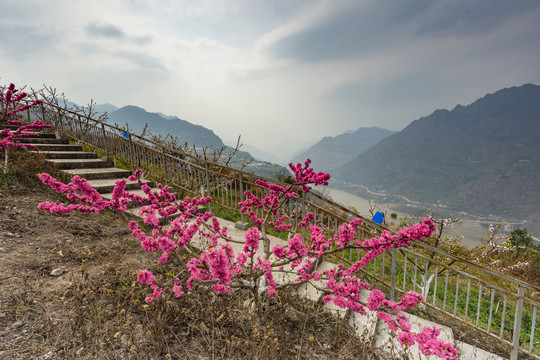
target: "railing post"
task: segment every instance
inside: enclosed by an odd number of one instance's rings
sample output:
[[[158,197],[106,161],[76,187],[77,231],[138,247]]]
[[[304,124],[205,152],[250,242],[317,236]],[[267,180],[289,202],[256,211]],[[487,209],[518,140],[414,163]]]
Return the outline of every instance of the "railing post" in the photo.
[[[306,200],[305,191],[302,190],[302,195],[301,199],[302,205],[302,210],[301,221],[305,218],[306,214]],[[305,239],[306,235],[306,230],[304,226],[302,229],[302,238]]]
[[[205,170],[206,182],[207,196],[211,196],[210,187],[209,170],[209,166],[208,162],[205,162]],[[209,202],[209,211],[212,212],[212,202]]]
[[[392,250],[391,269],[391,281],[390,296],[390,300],[394,301],[395,299],[395,281],[396,261],[396,250],[394,247]]]
[[[162,161],[163,167],[163,172],[166,183],[168,186],[169,181],[168,176],[167,165],[166,160],[165,151],[163,146],[161,146],[162,159],[164,160]]]
[[[41,105],[42,115],[42,122],[45,123],[46,123],[45,116],[45,111],[44,104],[43,102],[39,105]]]
[[[131,134],[128,129],[128,139],[130,146],[130,158],[132,171],[134,174],[135,170],[135,157],[133,143]]]
[[[27,119],[30,124],[31,119],[30,121],[30,108],[29,106],[26,110],[27,114]],[[29,103],[30,102],[26,100],[25,103],[25,105],[28,105]]]
[[[520,286],[518,292],[518,301],[516,307],[515,318],[513,330],[512,352],[511,353],[510,360],[518,360],[518,355],[520,339],[520,334],[523,310],[525,289],[524,287]]]
[[[240,202],[244,202],[244,192],[243,187],[244,189],[243,182],[243,177],[241,173],[239,174],[240,190]],[[244,212],[241,212],[241,222],[244,222]]]
[[[105,128],[103,122],[101,125],[102,129],[102,133],[104,144],[104,149],[107,154],[109,154],[108,144],[106,134]]]
[[[58,113],[60,125],[61,132],[64,134],[65,134],[64,125],[63,126],[62,115],[60,110],[58,107]]]
[[[81,116],[78,114],[77,116],[79,128],[80,134],[80,138],[83,144],[84,149],[82,150],[86,151],[85,145],[84,134],[82,124]]]

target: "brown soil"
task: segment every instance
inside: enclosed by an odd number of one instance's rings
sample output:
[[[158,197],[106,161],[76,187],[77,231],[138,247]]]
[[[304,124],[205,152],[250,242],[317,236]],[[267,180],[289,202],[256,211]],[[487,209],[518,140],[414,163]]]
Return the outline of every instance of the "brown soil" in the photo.
[[[315,305],[284,292],[257,314],[245,306],[247,294],[240,292],[219,296],[206,291],[188,293],[179,299],[164,297],[147,305],[144,301],[149,289],[135,281],[139,269],[157,270],[155,254],[144,253],[127,228],[128,218],[119,213],[53,215],[36,209],[40,201],[62,201],[61,197],[35,181],[35,169],[44,165],[27,165],[27,171],[16,170],[16,175],[0,178],[0,243],[0,359],[302,359],[373,359],[370,345],[357,340],[348,326]]]

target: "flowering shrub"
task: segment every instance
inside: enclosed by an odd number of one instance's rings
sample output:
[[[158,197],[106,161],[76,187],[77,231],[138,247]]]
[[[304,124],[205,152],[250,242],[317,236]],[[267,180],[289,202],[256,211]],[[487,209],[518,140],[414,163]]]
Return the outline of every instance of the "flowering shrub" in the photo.
[[[0,131],[0,153],[4,152],[4,162],[2,166],[2,170],[5,175],[8,171],[8,164],[9,158],[8,149],[24,147],[36,149],[34,145],[20,143],[16,138],[33,137],[39,136],[33,132],[34,129],[43,128],[50,128],[50,126],[37,121],[32,124],[23,126],[22,122],[18,120],[8,120],[5,122],[9,125],[22,125],[17,130],[13,131],[6,129]],[[9,116],[13,116],[17,113],[28,109],[33,106],[40,104],[42,100],[36,100],[32,103],[21,106],[18,104],[27,97],[27,93],[22,92],[14,87],[16,86],[12,83],[8,86],[0,87],[0,102],[5,106],[1,109],[3,114],[0,121],[4,121]]]
[[[0,153],[4,152],[4,161],[2,168],[4,174],[8,172],[8,165],[9,157],[8,148],[20,148],[24,147],[32,149],[36,149],[35,145],[22,143],[17,139],[26,138],[37,137],[39,134],[32,132],[36,129],[45,128],[50,128],[51,126],[42,123],[38,121],[31,124],[25,125],[20,127],[14,131],[9,129],[5,129],[0,131]],[[20,125],[23,124],[19,121],[12,121],[8,120],[8,124]]]
[[[457,352],[452,346],[437,338],[440,330],[427,327],[419,333],[414,333],[406,316],[398,312],[414,306],[424,299],[422,295],[410,292],[397,302],[385,299],[384,292],[372,290],[365,306],[361,302],[361,290],[371,287],[356,276],[356,272],[385,251],[406,246],[412,242],[431,235],[436,226],[430,218],[401,230],[396,234],[385,231],[378,237],[362,240],[358,239],[356,230],[363,220],[357,219],[340,226],[338,234],[332,237],[326,236],[322,228],[313,223],[314,215],[309,212],[298,225],[310,233],[306,240],[299,234],[294,235],[284,244],[276,244],[272,247],[267,232],[268,227],[284,230],[292,228],[286,216],[275,218],[287,199],[297,198],[300,191],[310,192],[309,185],[327,185],[330,174],[315,173],[307,160],[304,165],[290,165],[296,181],[285,187],[260,180],[256,183],[267,190],[267,196],[259,197],[249,191],[245,192],[246,200],[239,204],[240,211],[247,213],[256,225],[246,232],[243,241],[232,239],[211,212],[199,212],[199,207],[211,201],[208,196],[200,199],[187,197],[180,201],[169,190],[168,186],[159,185],[155,193],[141,178],[142,170],[138,169],[129,179],[137,181],[146,196],[136,196],[125,191],[125,180],[117,181],[111,201],[106,201],[83,179],[76,177],[68,184],[62,184],[45,173],[40,176],[42,181],[78,204],[41,203],[38,208],[54,213],[81,212],[97,212],[109,209],[124,211],[131,200],[145,204],[140,211],[144,223],[152,226],[152,233],[145,232],[135,220],[128,223],[133,236],[139,240],[144,251],[159,253],[158,263],[163,264],[171,261],[178,271],[169,272],[167,276],[157,276],[146,269],[139,270],[138,281],[149,286],[152,292],[145,300],[150,303],[166,293],[177,297],[184,296],[186,292],[207,288],[217,293],[225,294],[240,288],[251,290],[253,305],[259,308],[265,304],[265,300],[284,288],[310,284],[322,294],[324,301],[360,314],[366,314],[367,310],[376,311],[378,318],[386,322],[391,330],[398,333],[398,339],[403,346],[417,344],[424,355],[436,355],[444,359],[457,359]],[[318,272],[315,265],[319,259],[349,249],[359,249],[366,254],[348,268],[341,263],[330,269]],[[167,227],[160,225],[158,215],[164,217],[178,215]],[[187,279],[182,279],[177,274],[187,271]],[[279,282],[274,278],[280,276]]]
[[[1,121],[3,121],[9,116],[14,116],[16,113],[24,111],[32,107],[41,103],[41,100],[36,100],[31,103],[23,105],[22,106],[18,104],[22,101],[27,97],[27,92],[20,92],[20,90],[15,88],[15,86],[12,82],[7,88],[3,86],[3,89],[0,93],[0,101],[4,103],[3,114]]]
[[[499,234],[501,224],[490,224],[488,231],[488,236],[485,244],[481,246],[482,251],[479,260],[483,263],[501,272],[519,276],[523,276],[528,273],[531,263],[526,255],[527,247],[524,245],[513,242],[511,237]],[[516,261],[517,257],[525,261]]]

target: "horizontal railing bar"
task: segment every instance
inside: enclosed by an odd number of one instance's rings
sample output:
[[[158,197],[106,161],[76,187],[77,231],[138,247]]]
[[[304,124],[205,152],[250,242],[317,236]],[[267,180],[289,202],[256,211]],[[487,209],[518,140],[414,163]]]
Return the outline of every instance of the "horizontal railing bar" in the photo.
[[[467,273],[461,270],[455,268],[448,265],[435,260],[406,248],[401,248],[402,251],[412,254],[432,263],[438,266],[440,266],[448,270],[449,269],[456,273],[485,284],[497,289],[499,291],[506,293],[510,295],[515,295],[511,291],[503,289],[485,280],[479,278],[473,275]]]
[[[540,292],[540,287],[527,283],[509,276],[487,268],[481,265],[479,265],[469,260],[461,258],[450,253],[445,252],[439,249],[420,241],[413,241],[414,244],[440,254],[444,256],[449,257],[455,260],[466,264],[481,270],[485,272],[513,283],[517,285],[522,286],[528,289],[536,292]]]

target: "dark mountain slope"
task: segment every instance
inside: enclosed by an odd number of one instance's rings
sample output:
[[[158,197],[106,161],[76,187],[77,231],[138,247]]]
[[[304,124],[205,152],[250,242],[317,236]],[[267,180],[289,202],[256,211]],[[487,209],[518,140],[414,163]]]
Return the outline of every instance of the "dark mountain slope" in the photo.
[[[338,179],[356,184],[361,184],[393,194],[399,194],[418,201],[434,203],[439,201],[451,207],[471,212],[527,217],[533,213],[540,213],[540,133],[540,86],[528,84],[518,87],[507,88],[486,96],[467,106],[458,105],[452,111],[438,110],[426,117],[416,120],[399,133],[384,139],[338,170],[336,175]]]

